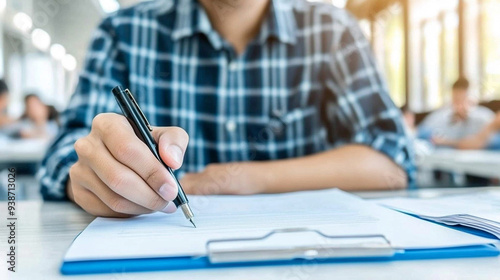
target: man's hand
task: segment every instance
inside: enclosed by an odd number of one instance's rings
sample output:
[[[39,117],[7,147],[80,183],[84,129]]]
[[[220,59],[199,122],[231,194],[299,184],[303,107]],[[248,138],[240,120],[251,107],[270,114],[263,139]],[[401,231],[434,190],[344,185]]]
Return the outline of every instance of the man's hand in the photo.
[[[210,164],[201,173],[188,173],[179,181],[186,193],[190,194],[205,195],[215,194],[238,195],[249,195],[264,192],[267,184],[265,175],[259,169],[263,163],[239,162],[234,163],[218,164]]]
[[[177,187],[174,180],[163,165],[158,161],[148,148],[135,134],[127,119],[119,114],[100,114],[94,118],[91,131],[89,135],[78,140],[74,145],[79,159],[71,168],[67,185],[67,192],[69,197],[86,211],[97,216],[125,217],[158,211],[171,212],[175,211],[175,205],[171,202],[177,195]],[[163,161],[173,169],[177,169],[181,167],[185,150],[188,143],[188,135],[183,129],[172,127],[155,127],[152,134],[159,146],[159,152]]]
[[[436,146],[444,146],[453,147],[457,145],[457,141],[449,140],[446,138],[437,136],[433,136],[431,139],[431,142]]]

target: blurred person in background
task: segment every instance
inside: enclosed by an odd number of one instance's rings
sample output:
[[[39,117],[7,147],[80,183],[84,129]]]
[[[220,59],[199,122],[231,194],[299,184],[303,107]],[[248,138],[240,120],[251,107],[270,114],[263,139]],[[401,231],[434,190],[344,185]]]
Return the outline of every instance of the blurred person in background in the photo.
[[[434,112],[427,117],[419,127],[418,137],[431,140],[437,146],[442,146],[446,145],[451,141],[459,141],[477,134],[484,128],[492,122],[496,115],[487,108],[476,105],[470,96],[469,89],[469,81],[462,77],[455,82],[452,87],[452,102],[451,106],[447,106]]]
[[[0,79],[0,128],[1,128],[6,125],[11,124],[14,120],[9,117],[7,113],[7,109],[9,101],[9,90],[7,85],[4,81]]]
[[[466,150],[477,149],[481,149],[500,150],[500,112],[498,112],[494,120],[492,121],[484,128],[478,133],[469,137],[459,140],[454,141],[452,140],[441,139],[439,144],[446,146],[458,149]]]
[[[46,105],[37,95],[33,94],[26,95],[24,100],[25,106],[25,111],[19,122],[19,136],[22,138],[36,138],[49,140],[55,137],[58,131],[59,122],[58,113],[53,106]]]
[[[414,112],[410,109],[408,105],[404,105],[401,109],[402,115],[403,113],[403,118],[407,128],[408,128],[412,136],[416,136],[415,135],[417,132],[416,121],[416,117]]]
[[[411,135],[413,142],[414,149],[415,155],[417,162],[421,158],[431,153],[433,149],[432,144],[428,141],[418,138],[417,135],[416,117],[414,112],[410,109],[408,105],[404,105],[401,109],[406,126],[409,131],[408,135]]]

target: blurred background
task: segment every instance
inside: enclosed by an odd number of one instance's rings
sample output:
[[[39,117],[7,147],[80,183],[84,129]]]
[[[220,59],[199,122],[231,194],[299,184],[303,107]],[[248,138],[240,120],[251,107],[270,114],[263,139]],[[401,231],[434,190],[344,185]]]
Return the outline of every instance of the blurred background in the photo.
[[[500,171],[500,119],[493,114],[500,109],[500,69],[500,0],[322,0],[348,10],[355,15],[372,46],[380,67],[387,79],[390,93],[397,106],[401,107],[408,127],[413,130],[418,169],[418,187],[441,187],[499,185]],[[79,71],[82,67],[90,37],[97,24],[108,14],[141,1],[133,0],[0,0],[0,77],[8,87],[0,85],[0,90],[10,94],[0,94],[0,179],[2,183],[8,167],[18,167],[18,198],[39,199],[38,188],[34,175],[47,146],[58,130],[58,113],[64,109],[75,87]],[[426,131],[425,120],[432,125],[429,114],[450,109],[458,119],[476,114],[479,105],[488,112],[477,113],[483,122],[474,129],[448,137],[446,129]],[[466,90],[469,96],[461,102],[455,93]],[[5,185],[0,192],[0,199],[5,198]]]

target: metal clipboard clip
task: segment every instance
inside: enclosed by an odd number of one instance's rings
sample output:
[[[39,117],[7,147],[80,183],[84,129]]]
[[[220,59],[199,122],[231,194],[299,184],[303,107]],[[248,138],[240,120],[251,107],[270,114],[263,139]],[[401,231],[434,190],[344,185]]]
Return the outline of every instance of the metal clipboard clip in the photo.
[[[329,236],[317,230],[305,228],[294,228],[290,229],[284,229],[274,230],[264,236],[255,238],[229,239],[223,239],[208,241],[206,245],[207,253],[210,262],[214,264],[227,263],[252,262],[287,261],[298,259],[303,259],[307,260],[318,259],[350,258],[373,257],[393,257],[398,250],[393,247],[388,239],[383,235],[347,235]]]

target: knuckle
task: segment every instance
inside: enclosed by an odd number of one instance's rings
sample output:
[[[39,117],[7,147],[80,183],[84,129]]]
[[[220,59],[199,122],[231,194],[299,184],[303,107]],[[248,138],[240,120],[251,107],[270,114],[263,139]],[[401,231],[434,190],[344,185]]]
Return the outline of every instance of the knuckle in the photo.
[[[114,118],[114,114],[108,113],[102,113],[95,116],[92,122],[92,129],[94,130],[105,131],[109,131],[112,127],[114,123],[113,118]]]
[[[74,144],[74,148],[77,154],[82,157],[88,157],[91,153],[91,146],[90,141],[86,138],[85,137],[77,140]]]
[[[99,114],[95,116],[92,121],[92,129],[97,129],[101,128],[102,124],[106,122],[106,118],[105,114]]]

